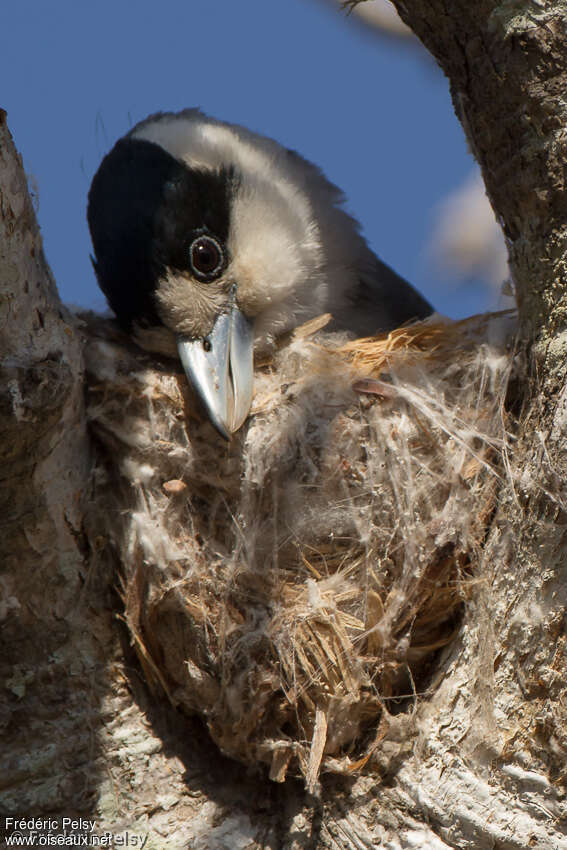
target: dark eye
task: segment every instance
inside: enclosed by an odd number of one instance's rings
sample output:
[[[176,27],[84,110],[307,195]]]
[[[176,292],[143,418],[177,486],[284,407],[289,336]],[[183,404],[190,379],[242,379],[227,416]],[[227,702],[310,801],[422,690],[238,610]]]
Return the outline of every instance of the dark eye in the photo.
[[[194,239],[190,246],[189,252],[191,268],[197,278],[201,280],[211,280],[218,276],[222,271],[224,267],[224,253],[219,243],[213,237],[206,235],[201,235]]]

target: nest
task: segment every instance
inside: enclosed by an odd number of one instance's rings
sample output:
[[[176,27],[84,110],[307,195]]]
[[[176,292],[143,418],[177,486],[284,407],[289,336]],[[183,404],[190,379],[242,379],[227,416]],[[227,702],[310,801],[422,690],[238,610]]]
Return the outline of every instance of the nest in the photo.
[[[514,332],[510,315],[498,314],[455,323],[430,321],[403,328],[383,337],[346,342],[338,336],[312,337],[309,328],[297,334],[256,370],[255,399],[251,417],[229,445],[195,415],[188,385],[178,365],[140,352],[106,320],[86,318],[88,335],[89,415],[98,448],[95,506],[100,539],[119,561],[125,620],[149,685],[175,705],[202,717],[222,751],[251,765],[267,765],[273,781],[300,774],[312,790],[321,771],[352,772],[372,763],[388,733],[390,716],[427,698],[441,654],[457,635],[497,496],[507,438],[503,402],[514,357],[507,351]]]

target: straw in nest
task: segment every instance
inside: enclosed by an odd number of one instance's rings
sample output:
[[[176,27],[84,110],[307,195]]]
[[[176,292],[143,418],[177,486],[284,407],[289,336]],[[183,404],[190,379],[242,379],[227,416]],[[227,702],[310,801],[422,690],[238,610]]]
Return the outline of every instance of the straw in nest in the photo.
[[[103,320],[88,318],[89,417],[99,445],[96,505],[99,532],[119,565],[125,620],[149,684],[184,710],[201,714],[222,751],[251,765],[265,765],[276,782],[299,773],[313,790],[321,771],[349,772],[371,766],[388,736],[390,716],[426,698],[440,654],[458,632],[498,490],[508,437],[503,403],[513,358],[509,351],[514,320],[503,313],[457,323],[429,321],[398,330],[384,337],[346,342],[339,337],[299,333],[257,370],[253,414],[229,446],[193,415],[186,381],[171,362],[157,363],[135,348]]]

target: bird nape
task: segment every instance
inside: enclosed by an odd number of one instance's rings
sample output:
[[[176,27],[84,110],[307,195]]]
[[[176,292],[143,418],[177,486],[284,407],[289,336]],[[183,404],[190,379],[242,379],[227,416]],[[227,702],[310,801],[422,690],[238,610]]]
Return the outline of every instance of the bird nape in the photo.
[[[137,124],[105,157],[92,182],[88,202],[88,221],[94,249],[93,262],[99,284],[119,322],[144,349],[180,358],[188,378],[214,427],[226,439],[244,423],[253,397],[253,352],[269,347],[277,337],[325,311],[333,314],[332,328],[364,336],[390,330],[409,320],[426,318],[433,308],[416,290],[374,255],[361,235],[358,223],[343,210],[344,196],[316,166],[272,140],[237,126],[206,117],[197,108],[175,113],[158,113]]]

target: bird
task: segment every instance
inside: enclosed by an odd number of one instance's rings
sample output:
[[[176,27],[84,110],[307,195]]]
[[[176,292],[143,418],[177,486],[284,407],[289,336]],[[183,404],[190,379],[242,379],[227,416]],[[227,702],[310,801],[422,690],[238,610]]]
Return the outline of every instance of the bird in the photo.
[[[374,254],[361,234],[359,223],[345,210],[345,196],[316,165],[272,139],[237,125],[209,117],[196,107],[176,112],[157,112],[134,126],[105,156],[95,174],[88,194],[87,215],[94,253],[92,259],[97,280],[120,326],[145,350],[180,359],[184,371],[214,428],[227,441],[247,419],[253,398],[254,354],[270,348],[279,337],[310,319],[328,312],[333,316],[329,330],[346,330],[358,336],[369,336],[430,315],[434,309],[420,293]]]

